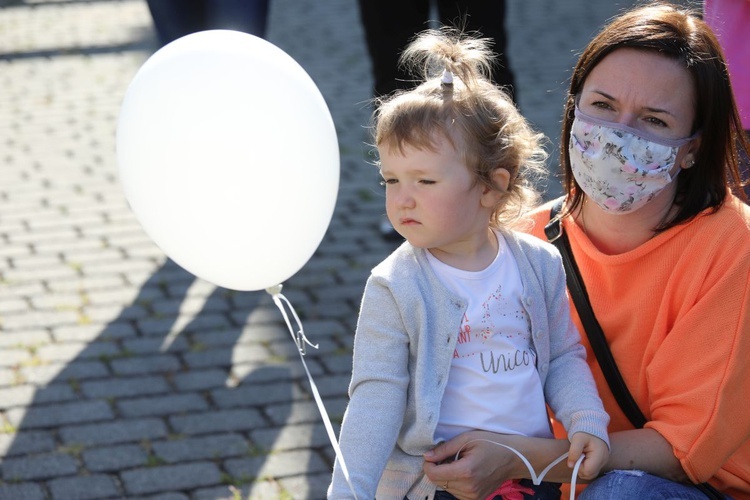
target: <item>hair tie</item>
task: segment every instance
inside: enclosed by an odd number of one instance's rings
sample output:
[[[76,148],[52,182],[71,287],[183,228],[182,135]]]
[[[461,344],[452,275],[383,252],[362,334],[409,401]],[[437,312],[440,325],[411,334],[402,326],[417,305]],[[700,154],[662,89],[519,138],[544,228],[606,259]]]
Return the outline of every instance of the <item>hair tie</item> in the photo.
[[[441,81],[442,85],[453,85],[453,75],[451,71],[446,68],[443,73],[442,76]]]

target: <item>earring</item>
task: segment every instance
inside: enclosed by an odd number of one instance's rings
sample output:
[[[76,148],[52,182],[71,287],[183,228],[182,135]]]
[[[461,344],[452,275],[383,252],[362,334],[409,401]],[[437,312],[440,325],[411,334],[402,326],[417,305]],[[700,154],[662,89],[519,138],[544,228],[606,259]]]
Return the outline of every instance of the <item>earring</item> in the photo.
[[[683,168],[687,169],[691,168],[695,165],[695,161],[694,158],[690,157],[690,158],[685,160],[685,164]]]

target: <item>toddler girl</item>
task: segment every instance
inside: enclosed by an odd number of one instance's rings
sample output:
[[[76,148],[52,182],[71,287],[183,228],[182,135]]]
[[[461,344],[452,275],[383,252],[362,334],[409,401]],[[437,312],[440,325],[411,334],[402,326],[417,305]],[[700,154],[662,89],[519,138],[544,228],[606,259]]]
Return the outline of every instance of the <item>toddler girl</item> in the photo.
[[[570,436],[569,465],[585,454],[580,476],[593,479],[608,458],[607,415],[598,396],[576,328],[571,321],[560,255],[549,243],[508,229],[537,199],[522,170],[541,170],[546,156],[540,145],[541,135],[534,132],[505,93],[486,78],[491,60],[487,43],[446,29],[423,32],[405,51],[401,60],[424,71],[426,80],[419,87],[384,98],[378,104],[374,129],[389,221],[407,241],[373,270],[364,291],[355,339],[350,398],[341,429],[340,446],[350,477],[351,489],[337,460],[328,498],[353,498],[352,488],[359,499],[452,498],[449,484],[435,486],[422,474],[423,454],[441,442],[470,429],[552,438],[545,402],[565,425]],[[559,498],[559,485],[522,480],[503,483],[495,498],[510,492],[535,498]]]

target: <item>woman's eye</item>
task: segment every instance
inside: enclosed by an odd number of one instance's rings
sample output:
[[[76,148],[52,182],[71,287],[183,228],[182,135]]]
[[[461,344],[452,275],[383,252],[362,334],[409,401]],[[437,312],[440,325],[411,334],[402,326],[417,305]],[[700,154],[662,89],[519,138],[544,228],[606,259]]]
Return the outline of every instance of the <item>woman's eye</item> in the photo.
[[[647,119],[646,117],[646,122],[652,125],[655,125],[661,127],[667,127],[666,123],[660,119],[655,117],[648,117]]]
[[[601,101],[596,101],[591,104],[592,107],[599,109],[608,110],[612,109],[612,108],[608,103]]]

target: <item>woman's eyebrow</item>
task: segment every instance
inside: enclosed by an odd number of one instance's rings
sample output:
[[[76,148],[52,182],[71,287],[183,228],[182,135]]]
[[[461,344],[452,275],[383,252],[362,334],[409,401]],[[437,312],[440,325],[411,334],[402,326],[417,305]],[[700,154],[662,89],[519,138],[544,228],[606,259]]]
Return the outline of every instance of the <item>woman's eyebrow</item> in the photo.
[[[666,114],[675,117],[674,113],[673,113],[666,109],[647,106],[647,107],[643,108],[654,113]],[[601,90],[594,89],[592,92],[600,95],[614,102],[618,102],[616,98]]]

